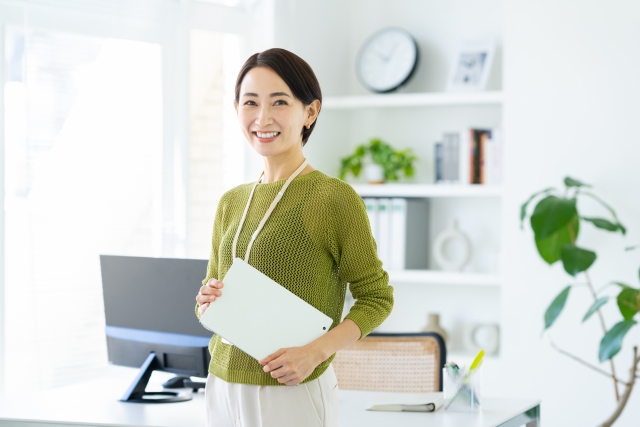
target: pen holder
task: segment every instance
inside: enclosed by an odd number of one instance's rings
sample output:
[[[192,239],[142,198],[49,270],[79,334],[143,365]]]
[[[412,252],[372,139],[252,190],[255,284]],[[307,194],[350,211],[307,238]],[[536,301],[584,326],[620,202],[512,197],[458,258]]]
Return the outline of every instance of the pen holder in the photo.
[[[481,406],[481,390],[482,370],[481,366],[473,370],[463,369],[456,369],[448,366],[443,369],[443,378],[444,406],[445,410],[460,412],[474,412],[479,410]]]

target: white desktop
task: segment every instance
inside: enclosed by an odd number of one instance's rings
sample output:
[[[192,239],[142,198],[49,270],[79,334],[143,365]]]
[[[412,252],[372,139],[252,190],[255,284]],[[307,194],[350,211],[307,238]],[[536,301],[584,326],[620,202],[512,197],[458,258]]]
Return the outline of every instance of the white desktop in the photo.
[[[86,382],[10,399],[0,399],[0,427],[62,427],[95,426],[126,427],[137,426],[170,427],[206,427],[204,397],[203,390],[193,394],[193,400],[182,402],[157,404],[120,402],[119,398],[138,373],[138,369],[118,366],[106,366],[91,380]],[[440,410],[432,413],[382,412],[365,411],[366,406],[370,403],[388,400],[390,393],[350,391],[341,390],[339,396],[339,427],[378,427],[398,425],[404,427],[423,426],[472,427],[539,427],[539,401],[532,399],[510,399],[484,398],[482,411],[478,413],[456,413]],[[147,391],[162,390],[161,383],[174,375],[157,371],[152,374]]]

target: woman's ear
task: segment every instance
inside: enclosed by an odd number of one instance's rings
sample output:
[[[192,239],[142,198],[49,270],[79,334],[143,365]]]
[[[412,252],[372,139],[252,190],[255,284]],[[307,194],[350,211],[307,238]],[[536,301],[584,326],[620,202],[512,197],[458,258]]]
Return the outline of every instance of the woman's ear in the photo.
[[[236,114],[238,114],[238,103],[234,101],[233,103],[235,111],[236,111]]]
[[[320,101],[317,99],[310,104],[306,107],[307,112],[308,116],[307,123],[309,126],[315,122],[320,111],[321,105]]]

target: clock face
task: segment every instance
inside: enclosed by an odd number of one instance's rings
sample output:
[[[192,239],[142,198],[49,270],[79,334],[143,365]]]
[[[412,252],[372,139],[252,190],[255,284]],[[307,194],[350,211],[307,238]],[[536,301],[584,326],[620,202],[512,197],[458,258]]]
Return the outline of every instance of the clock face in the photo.
[[[356,65],[359,78],[363,85],[373,91],[382,93],[392,91],[406,82],[414,72],[418,61],[418,51],[417,44],[414,39],[407,31],[396,28],[389,28],[377,32],[366,41],[359,53]]]

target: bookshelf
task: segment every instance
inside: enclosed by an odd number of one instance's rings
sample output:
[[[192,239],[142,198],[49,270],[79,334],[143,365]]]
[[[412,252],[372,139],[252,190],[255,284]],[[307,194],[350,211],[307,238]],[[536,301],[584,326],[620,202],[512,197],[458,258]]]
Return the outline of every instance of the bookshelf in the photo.
[[[428,285],[467,286],[500,286],[502,278],[497,274],[458,272],[452,272],[432,270],[389,270],[388,272],[391,284],[399,284],[420,283]]]
[[[449,185],[445,184],[441,185],[431,184],[383,184],[379,185],[361,184],[352,184],[352,186],[361,197],[394,197],[417,198],[456,197],[489,197],[494,198],[501,197],[502,193],[502,188],[498,186],[475,185]]]
[[[435,92],[409,93],[374,95],[338,96],[328,96],[323,99],[322,108],[330,110],[387,107],[405,107],[420,106],[425,107],[490,105],[501,105],[503,100],[503,96],[501,91],[484,91],[482,92],[470,92],[466,93],[454,92]]]

